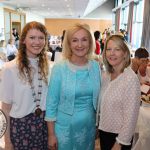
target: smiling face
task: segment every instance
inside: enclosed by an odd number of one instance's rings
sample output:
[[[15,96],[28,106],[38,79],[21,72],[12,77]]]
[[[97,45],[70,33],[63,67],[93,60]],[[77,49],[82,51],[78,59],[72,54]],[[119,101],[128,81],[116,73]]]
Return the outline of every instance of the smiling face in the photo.
[[[43,49],[46,43],[45,37],[44,32],[43,34],[40,30],[34,29],[30,29],[27,34],[25,39],[23,43],[26,45],[26,50],[27,56],[32,58],[36,58],[39,53],[40,55],[40,53]]]
[[[125,57],[126,55],[120,47],[112,40],[111,40],[107,43],[106,54],[106,58],[109,63],[114,69],[114,70],[118,70],[120,71],[122,69],[125,62]]]
[[[87,55],[90,45],[90,39],[88,34],[86,30],[82,29],[79,30],[73,34],[71,39],[70,42],[70,47],[72,51],[72,57],[77,58],[85,58],[86,54]]]

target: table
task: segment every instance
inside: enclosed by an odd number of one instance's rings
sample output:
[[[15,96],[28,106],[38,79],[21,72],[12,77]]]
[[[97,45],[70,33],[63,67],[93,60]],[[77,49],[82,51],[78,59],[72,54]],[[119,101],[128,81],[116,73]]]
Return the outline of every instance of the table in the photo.
[[[136,142],[132,149],[133,150],[150,150],[150,104],[148,104],[144,106],[144,103],[140,108],[138,120],[136,129],[136,133],[138,133],[138,139],[136,135],[134,138],[136,139]]]

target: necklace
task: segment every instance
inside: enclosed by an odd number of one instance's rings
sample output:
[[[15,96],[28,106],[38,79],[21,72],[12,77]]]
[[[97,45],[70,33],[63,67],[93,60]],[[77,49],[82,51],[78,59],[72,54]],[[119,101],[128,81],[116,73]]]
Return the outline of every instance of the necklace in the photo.
[[[41,108],[40,107],[40,103],[42,92],[42,80],[41,71],[39,66],[39,62],[38,65],[38,87],[37,92],[36,94],[35,87],[33,84],[33,79],[30,79],[29,76],[28,72],[27,74],[29,81],[32,92],[32,96],[35,103],[36,103],[36,107],[35,112],[36,116],[40,116],[42,112]]]

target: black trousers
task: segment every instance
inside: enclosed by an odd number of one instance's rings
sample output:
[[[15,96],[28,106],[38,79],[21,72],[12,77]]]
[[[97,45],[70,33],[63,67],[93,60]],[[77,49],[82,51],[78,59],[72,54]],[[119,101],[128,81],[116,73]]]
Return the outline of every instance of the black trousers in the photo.
[[[118,134],[113,133],[105,132],[101,130],[99,130],[100,140],[100,142],[101,150],[111,150],[116,141],[116,138]],[[121,150],[131,150],[132,144],[128,146],[124,145],[123,144]]]

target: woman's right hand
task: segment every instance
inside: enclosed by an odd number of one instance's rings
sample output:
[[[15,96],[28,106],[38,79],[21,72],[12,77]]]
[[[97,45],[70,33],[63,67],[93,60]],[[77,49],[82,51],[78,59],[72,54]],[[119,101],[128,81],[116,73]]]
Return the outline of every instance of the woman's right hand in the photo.
[[[58,145],[57,138],[55,135],[49,135],[48,138],[48,149],[51,150],[57,150],[58,149]]]

